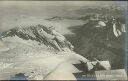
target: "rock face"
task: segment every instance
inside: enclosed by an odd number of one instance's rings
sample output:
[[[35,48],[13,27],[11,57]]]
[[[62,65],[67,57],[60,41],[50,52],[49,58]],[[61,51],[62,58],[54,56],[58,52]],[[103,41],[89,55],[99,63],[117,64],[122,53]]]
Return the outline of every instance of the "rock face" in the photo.
[[[125,37],[124,33],[118,38],[115,37],[113,33],[112,28],[110,28],[109,37],[108,35],[109,41],[107,38],[107,30],[103,28],[99,29],[101,28],[96,28],[95,26],[97,22],[89,22],[87,21],[84,25],[71,27],[70,29],[77,35],[73,36],[69,35],[66,36],[70,38],[69,39],[76,48],[75,49],[76,52],[81,55],[85,57],[90,60],[94,60],[94,58],[96,58],[100,60],[108,60],[112,66],[112,69],[117,69],[124,68],[125,56],[125,47],[124,49],[125,43]]]
[[[76,80],[75,76],[72,74],[75,73],[80,72],[73,64],[81,63],[79,62],[81,61],[85,63],[88,61],[87,59],[74,52],[69,50],[65,51],[59,51],[46,41],[43,38],[42,40],[38,39],[32,31],[33,28],[33,31],[35,27],[29,27],[24,29],[19,28],[15,28],[10,30],[6,32],[3,32],[0,37],[2,40],[0,43],[0,48],[2,49],[2,48],[4,49],[5,44],[8,49],[6,50],[1,50],[0,51],[0,67],[1,65],[0,72],[0,79],[3,80],[11,80],[22,79],[22,78],[15,78],[17,75],[18,77],[22,74],[25,78],[23,78],[23,81],[24,79],[33,80],[63,80],[67,79],[70,80]],[[36,26],[37,27],[40,25]]]

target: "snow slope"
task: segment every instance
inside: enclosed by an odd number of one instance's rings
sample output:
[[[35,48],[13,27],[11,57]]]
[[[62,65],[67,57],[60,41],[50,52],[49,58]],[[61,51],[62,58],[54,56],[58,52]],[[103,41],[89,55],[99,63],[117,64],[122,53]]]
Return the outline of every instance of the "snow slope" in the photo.
[[[59,52],[53,48],[50,48],[45,45],[45,44],[37,42],[38,41],[32,40],[27,40],[20,38],[16,35],[13,36],[12,37],[10,36],[4,37],[0,43],[1,44],[0,47],[2,49],[4,49],[3,46],[5,47],[6,45],[7,49],[8,50],[0,50],[0,79],[3,80],[9,80],[17,74],[22,73],[28,78],[26,79],[33,80],[66,80],[64,79],[71,80],[76,80],[75,76],[72,74],[75,73],[80,72],[73,64],[81,63],[79,62],[82,61],[86,63],[88,60],[85,58],[74,52],[69,50],[65,51]]]

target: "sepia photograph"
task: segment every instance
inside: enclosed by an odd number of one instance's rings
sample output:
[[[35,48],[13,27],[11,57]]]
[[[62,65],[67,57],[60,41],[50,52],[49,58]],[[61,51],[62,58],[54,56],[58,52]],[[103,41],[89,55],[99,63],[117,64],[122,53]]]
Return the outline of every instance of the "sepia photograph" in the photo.
[[[127,61],[128,55],[128,36],[127,32],[128,20],[128,11],[127,7],[128,7],[127,1],[0,1],[0,80],[26,80],[24,81],[33,80],[76,80],[74,81],[81,80],[88,80],[92,81],[97,80],[102,81],[100,80],[109,81],[113,80],[118,81],[126,81],[128,75],[127,71],[128,67],[128,59]]]

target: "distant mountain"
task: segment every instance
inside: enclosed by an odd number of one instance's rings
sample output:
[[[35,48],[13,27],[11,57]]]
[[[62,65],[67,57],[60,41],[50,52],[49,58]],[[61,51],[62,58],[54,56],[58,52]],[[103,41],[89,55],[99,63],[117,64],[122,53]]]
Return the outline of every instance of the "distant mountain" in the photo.
[[[46,19],[47,20],[52,21],[63,20],[63,18],[58,16],[56,16]]]
[[[104,6],[89,6],[85,7],[87,6],[83,7],[82,7],[73,11],[75,12],[76,12],[76,13],[81,15],[92,14],[92,13],[95,14],[95,13],[107,15],[120,16],[124,15],[125,11],[126,10],[124,6],[119,6],[121,5],[117,6],[118,5],[114,6],[109,6],[111,5],[107,6],[106,5]]]

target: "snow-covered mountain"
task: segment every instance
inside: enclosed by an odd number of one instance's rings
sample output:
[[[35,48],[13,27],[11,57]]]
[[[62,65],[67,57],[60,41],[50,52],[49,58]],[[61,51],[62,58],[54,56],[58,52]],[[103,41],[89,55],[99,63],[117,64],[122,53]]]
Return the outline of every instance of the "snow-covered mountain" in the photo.
[[[37,29],[39,26],[43,26],[41,25],[37,25],[35,26],[31,26],[23,28],[15,28],[8,30],[10,31],[2,32],[1,36],[0,47],[0,79],[3,80],[11,80],[9,79],[15,80],[14,77],[18,74],[24,74],[27,79],[32,80],[62,80],[66,79],[70,80],[74,80],[76,79],[73,73],[76,73],[81,72],[80,70],[76,68],[73,64],[79,64],[80,62],[81,61],[85,63],[88,61],[87,59],[75,53],[75,52],[68,49],[66,50],[68,51],[58,51],[50,44],[44,39],[40,41],[36,35],[34,35],[38,33],[34,32],[36,33],[32,32]]]

